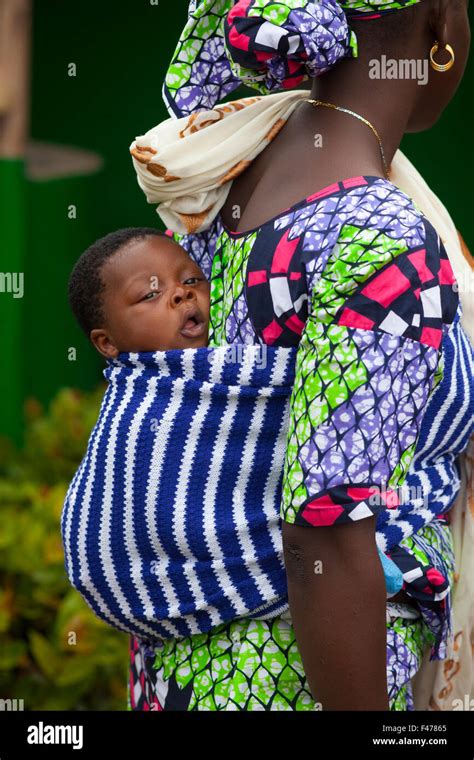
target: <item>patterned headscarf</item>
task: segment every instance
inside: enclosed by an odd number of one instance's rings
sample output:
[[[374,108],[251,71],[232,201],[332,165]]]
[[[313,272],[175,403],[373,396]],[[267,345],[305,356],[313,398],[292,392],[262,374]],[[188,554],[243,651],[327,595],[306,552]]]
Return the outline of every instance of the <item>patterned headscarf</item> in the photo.
[[[241,84],[246,84],[264,94],[298,87],[305,79],[323,74],[343,57],[357,57],[357,37],[347,22],[353,18],[368,20],[414,5],[421,0],[318,0],[204,0],[191,0],[188,13],[188,21],[182,33],[166,75],[163,87],[163,98],[171,116],[178,117],[191,114],[197,110],[212,108]]]

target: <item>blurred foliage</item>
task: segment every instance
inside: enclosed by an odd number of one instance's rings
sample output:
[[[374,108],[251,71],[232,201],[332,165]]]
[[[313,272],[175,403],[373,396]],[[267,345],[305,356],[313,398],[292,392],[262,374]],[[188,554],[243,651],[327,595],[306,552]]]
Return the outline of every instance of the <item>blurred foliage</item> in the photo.
[[[82,598],[70,585],[65,572],[60,527],[60,517],[67,488],[85,452],[89,435],[97,417],[105,386],[99,386],[95,392],[85,393],[62,388],[46,411],[35,400],[26,403],[27,427],[24,448],[19,452],[4,438],[0,442],[0,698],[24,699],[24,710],[125,710],[128,666],[128,636],[108,626],[97,618]]]

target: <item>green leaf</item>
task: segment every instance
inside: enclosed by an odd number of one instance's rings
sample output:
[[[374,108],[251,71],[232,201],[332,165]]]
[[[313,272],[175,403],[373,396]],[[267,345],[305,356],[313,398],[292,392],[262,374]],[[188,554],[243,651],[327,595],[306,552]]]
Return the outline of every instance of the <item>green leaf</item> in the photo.
[[[27,647],[25,642],[19,641],[0,642],[0,671],[10,670],[18,666],[19,661],[27,652]]]
[[[48,640],[42,635],[35,631],[31,631],[29,636],[31,649],[34,658],[44,675],[53,680],[55,676],[60,669],[60,659],[56,652]]]
[[[89,659],[79,656],[75,657],[74,655],[63,661],[63,665],[61,671],[57,673],[54,679],[55,684],[59,686],[64,687],[80,683],[89,678],[94,673],[95,663]]]

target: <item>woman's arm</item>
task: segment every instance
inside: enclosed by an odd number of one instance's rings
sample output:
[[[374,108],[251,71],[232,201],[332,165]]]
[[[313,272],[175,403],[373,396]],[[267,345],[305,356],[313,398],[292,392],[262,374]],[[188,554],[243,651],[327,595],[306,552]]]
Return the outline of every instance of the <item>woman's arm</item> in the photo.
[[[315,701],[321,704],[323,710],[389,710],[386,671],[386,597],[384,576],[375,541],[375,516],[354,523],[323,527],[317,529],[283,523],[283,542],[291,616],[306,676]]]

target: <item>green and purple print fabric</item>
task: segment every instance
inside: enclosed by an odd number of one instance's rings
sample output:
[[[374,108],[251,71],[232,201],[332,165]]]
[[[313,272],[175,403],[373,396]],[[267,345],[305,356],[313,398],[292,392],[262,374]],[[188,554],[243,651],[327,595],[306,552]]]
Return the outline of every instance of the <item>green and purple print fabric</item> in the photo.
[[[356,176],[310,196],[256,230],[238,234],[224,230],[216,246],[211,275],[210,345],[258,340],[269,345],[298,345],[296,379],[291,398],[288,443],[283,480],[282,519],[304,525],[328,525],[360,519],[385,507],[399,507],[395,490],[403,484],[412,459],[426,403],[442,378],[443,354],[439,351],[444,334],[450,330],[458,305],[452,269],[437,233],[402,192],[382,178]],[[371,504],[374,489],[384,490],[387,503]]]
[[[194,711],[313,711],[325,708],[312,697],[305,675],[291,622],[279,617],[272,620],[238,620],[217,627],[211,631],[181,640],[173,640],[151,649],[141,644],[135,654],[134,668],[145,667],[148,689],[143,688],[136,675],[130,684],[128,696],[128,710],[144,709]],[[391,695],[390,708],[394,711],[413,709],[410,679],[418,671],[423,651],[426,630],[422,619],[412,621],[399,617],[387,622],[387,664]]]

